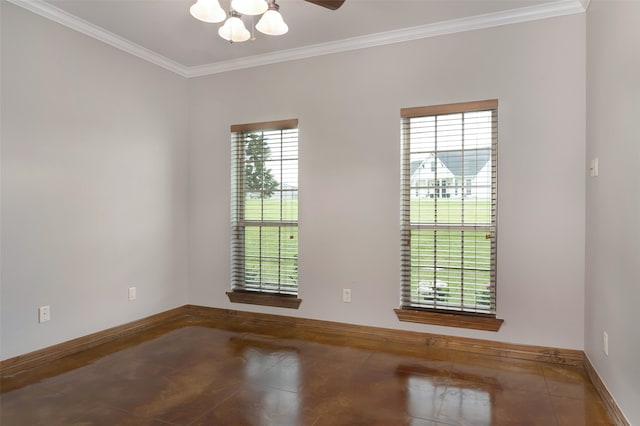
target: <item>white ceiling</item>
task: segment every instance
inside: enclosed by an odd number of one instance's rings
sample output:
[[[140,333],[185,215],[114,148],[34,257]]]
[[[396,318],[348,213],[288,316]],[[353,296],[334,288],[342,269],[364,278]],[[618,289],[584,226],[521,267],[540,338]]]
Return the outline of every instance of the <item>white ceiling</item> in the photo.
[[[219,37],[217,31],[221,24],[207,24],[194,19],[189,13],[189,8],[196,0],[46,0],[8,0],[18,5],[188,77],[276,62],[467,30],[581,12],[585,11],[584,0],[346,0],[342,7],[334,11],[300,0],[278,0],[280,11],[289,27],[289,33],[279,37],[267,36],[255,31],[255,40],[242,43],[229,43]],[[228,9],[230,0],[220,0],[222,7]],[[245,22],[250,29],[251,17],[244,17]]]

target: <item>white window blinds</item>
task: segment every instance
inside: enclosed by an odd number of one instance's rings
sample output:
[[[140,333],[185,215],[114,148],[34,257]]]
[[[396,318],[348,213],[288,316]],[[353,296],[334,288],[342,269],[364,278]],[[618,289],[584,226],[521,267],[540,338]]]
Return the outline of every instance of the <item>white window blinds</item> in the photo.
[[[298,281],[298,140],[297,119],[273,122],[231,126],[232,140],[232,285],[233,291],[247,291],[288,295],[297,295]]]
[[[496,308],[496,248],[497,144],[497,100],[426,107],[401,109],[402,162],[401,215],[401,308],[467,312],[495,316]]]

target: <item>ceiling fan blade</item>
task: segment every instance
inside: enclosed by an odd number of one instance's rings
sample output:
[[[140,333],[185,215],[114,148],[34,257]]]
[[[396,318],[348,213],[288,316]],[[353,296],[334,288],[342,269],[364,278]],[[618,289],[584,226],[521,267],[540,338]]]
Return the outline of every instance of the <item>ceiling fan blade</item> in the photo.
[[[345,0],[305,0],[305,1],[327,8],[331,10],[335,10],[339,8],[343,4]]]

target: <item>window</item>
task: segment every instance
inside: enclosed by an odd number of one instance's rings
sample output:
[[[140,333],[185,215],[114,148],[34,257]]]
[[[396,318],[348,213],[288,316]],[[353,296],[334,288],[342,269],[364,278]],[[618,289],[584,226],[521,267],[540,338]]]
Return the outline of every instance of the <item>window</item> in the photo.
[[[496,306],[496,230],[497,100],[427,107],[401,109],[402,156],[401,281],[401,309],[395,311],[401,320],[428,322],[436,313],[451,314],[468,314],[495,320]],[[438,164],[427,179],[416,179],[416,165],[427,161]],[[403,318],[405,310],[412,310],[411,319]],[[425,312],[423,318],[414,311]]]
[[[232,292],[228,293],[231,301],[235,302],[297,308],[300,302],[297,298],[298,290],[298,139],[297,120],[283,121],[232,126]]]

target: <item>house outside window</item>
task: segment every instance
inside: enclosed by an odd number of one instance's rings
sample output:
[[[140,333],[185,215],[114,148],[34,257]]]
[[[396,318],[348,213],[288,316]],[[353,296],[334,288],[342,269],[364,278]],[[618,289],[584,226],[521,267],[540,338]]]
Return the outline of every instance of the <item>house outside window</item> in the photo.
[[[401,228],[402,240],[401,309],[396,311],[402,321],[399,311],[406,310],[451,314],[460,313],[496,318],[496,275],[497,137],[497,100],[484,101],[428,107],[409,108],[401,110],[402,156],[402,209]],[[420,167],[424,164],[435,164],[435,167]]]
[[[232,140],[232,292],[227,293],[233,302],[248,303],[297,308],[300,302],[298,296],[298,139],[297,120],[282,121],[231,126]]]

